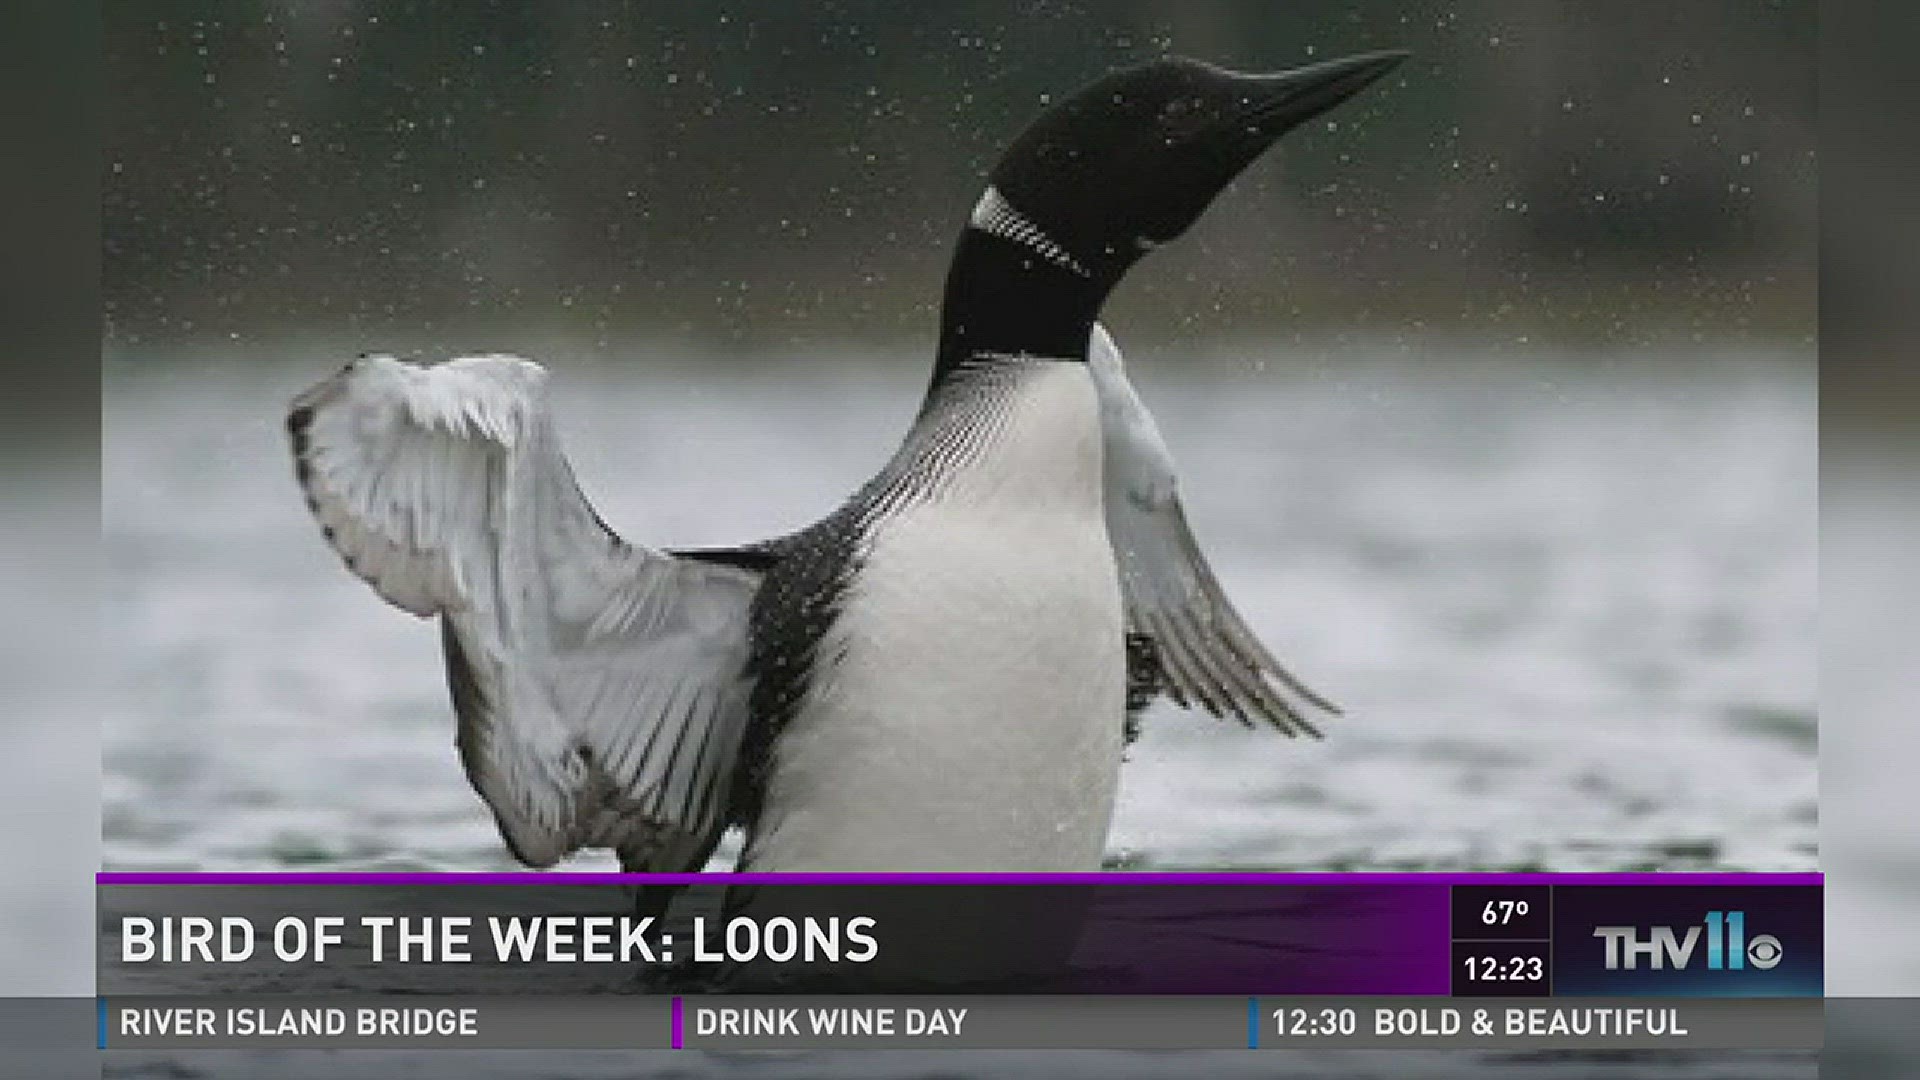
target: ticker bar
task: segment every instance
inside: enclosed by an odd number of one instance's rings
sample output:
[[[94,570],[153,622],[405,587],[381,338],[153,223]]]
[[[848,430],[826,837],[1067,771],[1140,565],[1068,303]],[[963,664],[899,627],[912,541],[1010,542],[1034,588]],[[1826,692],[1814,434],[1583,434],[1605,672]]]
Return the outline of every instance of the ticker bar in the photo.
[[[1821,1046],[1824,1002],[1819,999],[1562,999],[1490,998],[1468,1002],[1439,998],[985,995],[837,996],[579,997],[262,995],[256,997],[103,999],[103,1046],[109,1049],[358,1048],[799,1050],[837,1048],[1114,1049],[1462,1048],[1522,1050],[1639,1049],[1811,1049]]]

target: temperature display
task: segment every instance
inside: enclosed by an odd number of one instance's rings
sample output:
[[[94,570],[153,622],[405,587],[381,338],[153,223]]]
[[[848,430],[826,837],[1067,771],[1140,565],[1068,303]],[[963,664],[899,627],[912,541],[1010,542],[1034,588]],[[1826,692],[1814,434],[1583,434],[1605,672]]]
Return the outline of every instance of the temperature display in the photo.
[[[1543,941],[1551,937],[1551,886],[1455,886],[1452,891],[1452,938],[1456,940],[1499,941]]]

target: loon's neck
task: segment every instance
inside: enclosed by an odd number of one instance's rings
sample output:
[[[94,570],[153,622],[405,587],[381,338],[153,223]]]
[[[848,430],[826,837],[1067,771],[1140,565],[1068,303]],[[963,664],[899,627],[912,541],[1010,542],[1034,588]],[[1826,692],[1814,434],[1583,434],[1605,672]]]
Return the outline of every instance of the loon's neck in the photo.
[[[969,226],[961,236],[946,282],[938,353],[931,385],[936,388],[959,366],[983,354],[1010,354],[1085,360],[1092,326],[1114,282],[1051,257],[1026,242]]]

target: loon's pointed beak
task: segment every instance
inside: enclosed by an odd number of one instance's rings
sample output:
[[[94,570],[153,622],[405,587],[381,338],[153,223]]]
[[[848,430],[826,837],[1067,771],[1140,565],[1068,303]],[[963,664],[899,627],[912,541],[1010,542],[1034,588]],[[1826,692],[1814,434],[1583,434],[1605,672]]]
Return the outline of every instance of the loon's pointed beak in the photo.
[[[1341,103],[1385,75],[1409,55],[1405,50],[1387,50],[1327,61],[1279,73],[1242,76],[1241,109],[1233,121],[1242,126],[1244,133],[1269,144],[1287,131]]]

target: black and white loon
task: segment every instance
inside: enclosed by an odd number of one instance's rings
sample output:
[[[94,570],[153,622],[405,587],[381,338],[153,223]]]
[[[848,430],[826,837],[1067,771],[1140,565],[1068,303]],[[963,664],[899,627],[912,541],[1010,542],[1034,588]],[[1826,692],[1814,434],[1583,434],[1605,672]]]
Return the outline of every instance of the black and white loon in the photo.
[[[581,494],[557,441],[538,364],[505,356],[467,357],[428,367],[366,355],[295,399],[288,422],[298,479],[329,543],[386,600],[418,616],[440,618],[461,758],[514,856],[545,868],[578,848],[612,848],[627,871],[700,870],[730,823],[746,828],[742,870],[1097,870],[1112,812],[1128,707],[1159,691],[1216,714],[1312,734],[1311,713],[1333,708],[1286,674],[1251,633],[1220,589],[1184,520],[1170,457],[1097,316],[1107,295],[1144,252],[1183,233],[1228,183],[1285,131],[1341,102],[1391,69],[1403,54],[1378,52],[1271,75],[1240,74],[1185,59],[1164,59],[1109,75],[1043,113],[1006,151],[961,236],[946,285],[938,353],[924,405],[893,459],[838,510],[803,531],[744,549],[673,553],[629,544],[612,533]]]

